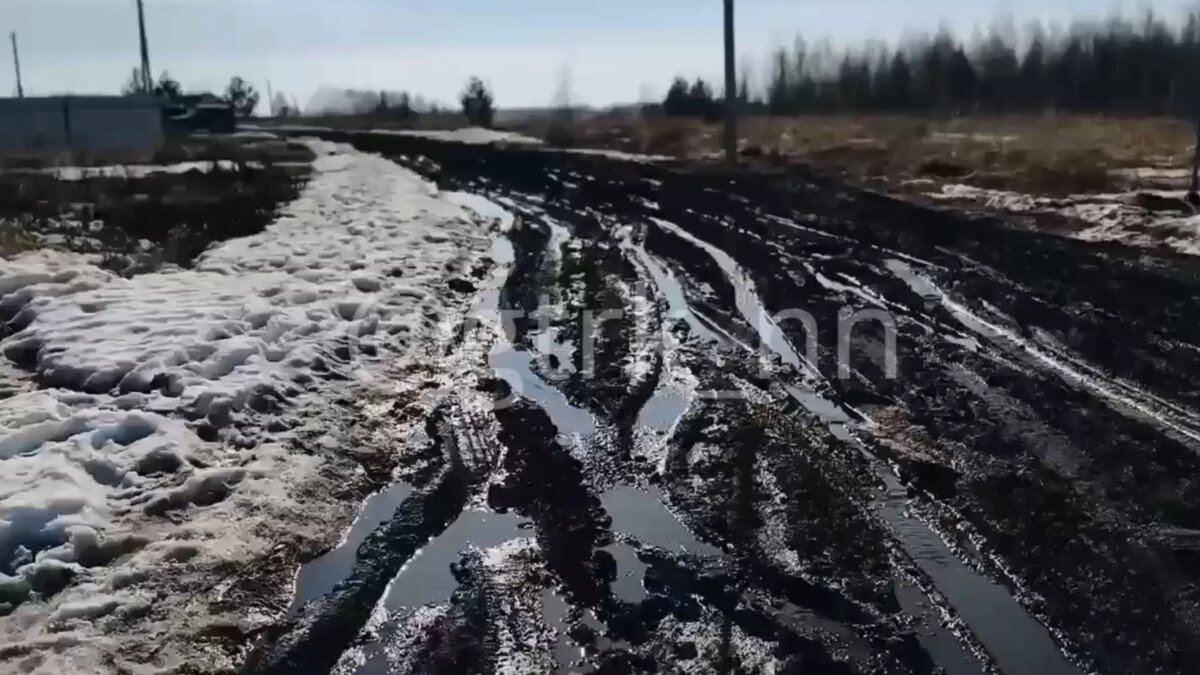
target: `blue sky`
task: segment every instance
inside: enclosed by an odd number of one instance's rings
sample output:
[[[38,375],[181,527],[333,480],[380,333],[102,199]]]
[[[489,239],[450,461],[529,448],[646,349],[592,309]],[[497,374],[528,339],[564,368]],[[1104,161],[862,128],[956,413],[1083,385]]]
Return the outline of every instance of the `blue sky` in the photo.
[[[592,104],[626,102],[662,93],[675,73],[716,78],[720,71],[721,0],[146,0],[153,70],[168,70],[189,89],[219,89],[235,73],[264,88],[266,81],[304,102],[321,85],[408,90],[451,102],[469,74],[477,74],[492,82],[501,106],[549,105],[564,67],[570,72],[574,100]],[[1173,17],[1197,0],[1158,0],[1147,2],[1107,2],[1103,0],[738,0],[738,50],[759,73],[767,51],[802,34],[811,42],[828,37],[836,44],[873,39],[893,40],[945,24],[967,36],[1007,15],[1019,26],[1032,19],[1064,25],[1076,17],[1095,17],[1118,9],[1130,14],[1148,6]],[[26,88],[32,94],[115,91],[138,62],[134,0],[3,0],[0,4],[0,31],[19,31]],[[14,89],[11,68],[0,58],[0,93]]]

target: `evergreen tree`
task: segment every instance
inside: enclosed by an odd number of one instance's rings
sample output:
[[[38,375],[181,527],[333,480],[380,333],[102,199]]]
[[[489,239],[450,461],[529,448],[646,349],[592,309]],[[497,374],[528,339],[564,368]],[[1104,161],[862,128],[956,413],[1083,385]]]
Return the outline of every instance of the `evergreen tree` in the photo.
[[[686,116],[690,114],[689,103],[689,86],[687,81],[681,77],[677,77],[673,82],[664,100],[663,105],[664,114],[668,116]]]
[[[771,55],[769,71],[756,105],[775,115],[847,111],[916,111],[967,114],[978,112],[1041,112],[1055,108],[1077,112],[1200,115],[1200,88],[1193,84],[1200,69],[1200,8],[1183,14],[1174,27],[1150,11],[1133,21],[1114,16],[1106,22],[1079,24],[1052,40],[1039,25],[1032,25],[1021,40],[1012,27],[999,26],[966,45],[947,30],[888,53],[875,48],[834,53],[827,41],[811,48],[798,38],[791,49],[777,48]],[[717,107],[707,83],[676,79],[662,105],[668,115],[711,116]],[[738,98],[751,98],[744,78]]]
[[[484,82],[480,78],[472,76],[460,98],[463,113],[472,125],[488,128],[492,126],[495,111],[493,96]]]
[[[786,50],[781,48],[776,53],[774,59],[774,68],[768,94],[767,104],[770,111],[775,114],[782,114],[795,111],[792,107],[792,91],[789,79],[789,64]]]

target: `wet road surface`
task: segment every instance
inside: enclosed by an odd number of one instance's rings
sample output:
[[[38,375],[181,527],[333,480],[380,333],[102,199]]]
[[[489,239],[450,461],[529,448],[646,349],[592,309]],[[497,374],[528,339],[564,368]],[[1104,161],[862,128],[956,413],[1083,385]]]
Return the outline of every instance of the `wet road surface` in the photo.
[[[367,507],[344,545],[302,570],[292,619],[262,642],[249,669],[258,672],[570,672],[1119,673],[1200,671],[1200,574],[1200,263],[1013,229],[997,221],[926,209],[852,189],[800,170],[725,172],[531,150],[466,146],[371,134],[329,134],[417,170],[481,217],[503,223],[489,271],[468,284],[478,301],[451,355],[462,375],[440,392],[422,426],[405,441],[401,484]]]

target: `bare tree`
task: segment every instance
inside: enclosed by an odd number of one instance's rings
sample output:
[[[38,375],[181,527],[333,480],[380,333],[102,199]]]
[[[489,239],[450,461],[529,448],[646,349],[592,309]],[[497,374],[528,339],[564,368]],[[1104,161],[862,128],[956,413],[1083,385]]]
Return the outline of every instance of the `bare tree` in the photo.
[[[574,112],[572,106],[572,75],[569,63],[564,62],[559,69],[557,86],[552,104],[556,111],[555,115],[558,122],[568,124],[573,121]]]
[[[160,76],[159,81],[154,85],[153,90],[156,95],[163,97],[169,100],[175,100],[181,97],[183,94],[182,86],[177,80],[173,79],[166,70]]]
[[[239,76],[235,76],[231,80],[226,90],[226,100],[232,104],[237,115],[243,117],[252,115],[257,106],[261,96],[252,85]]]
[[[287,96],[282,92],[276,92],[270,104],[270,112],[273,117],[286,118],[295,115]]]
[[[147,93],[145,86],[145,82],[140,68],[133,68],[129,77],[121,88],[122,95],[129,95]]]

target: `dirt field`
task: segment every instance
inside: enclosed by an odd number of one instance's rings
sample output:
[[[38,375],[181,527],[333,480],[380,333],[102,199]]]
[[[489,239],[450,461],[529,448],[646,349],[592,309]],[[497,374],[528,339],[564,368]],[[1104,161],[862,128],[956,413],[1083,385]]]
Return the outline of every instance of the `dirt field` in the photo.
[[[1055,115],[937,119],[878,115],[866,116],[753,117],[742,121],[740,146],[744,163],[763,166],[803,165],[863,187],[930,205],[1004,216],[1014,224],[1091,241],[1115,241],[1140,247],[1200,254],[1200,220],[1193,218],[1194,208],[1185,201],[1195,137],[1194,125],[1174,119]],[[602,118],[571,127],[530,125],[522,130],[561,146],[605,148],[701,160],[721,158],[721,127],[687,119],[619,120]]]
[[[1110,170],[1136,168],[1189,168],[1195,135],[1194,125],[1179,120],[1065,115],[994,117],[964,117],[942,120],[919,117],[865,116],[752,117],[742,120],[739,130],[741,152],[748,158],[770,156],[813,165],[861,181],[896,184],[917,178],[944,179],[971,177],[980,186],[1062,195],[1093,190],[1102,191],[1118,186],[1105,178]],[[566,129],[534,124],[524,130],[568,145],[697,158],[720,154],[721,126],[690,119],[612,120],[601,118]]]
[[[104,268],[128,274],[152,271],[167,263],[185,267],[212,243],[261,231],[273,218],[277,208],[298,196],[313,156],[306,148],[275,140],[215,139],[168,143],[148,165],[130,165],[10,167],[0,171],[0,253],[8,257],[25,250],[46,247],[99,256]]]
[[[480,216],[511,215],[514,227],[497,245],[495,273],[479,278],[479,308],[513,316],[494,346],[484,324],[466,322],[447,358],[464,365],[452,388],[402,449],[404,494],[394,514],[355,542],[355,564],[264,638],[251,661],[255,672],[286,673],[305,668],[338,672],[627,672],[1064,673],[1193,672],[1200,664],[1200,570],[1195,563],[1200,435],[1196,390],[1200,264],[1188,256],[1148,258],[1126,247],[1082,242],[881,197],[800,169],[736,173],[527,150],[478,147],[366,134],[327,134],[406,164],[446,189],[473,193]],[[886,320],[859,324],[841,356],[835,336],[846,313],[869,310],[895,323],[894,347]],[[814,323],[793,320],[765,321],[788,310],[804,310]],[[584,315],[612,311],[610,320],[589,332]]]

